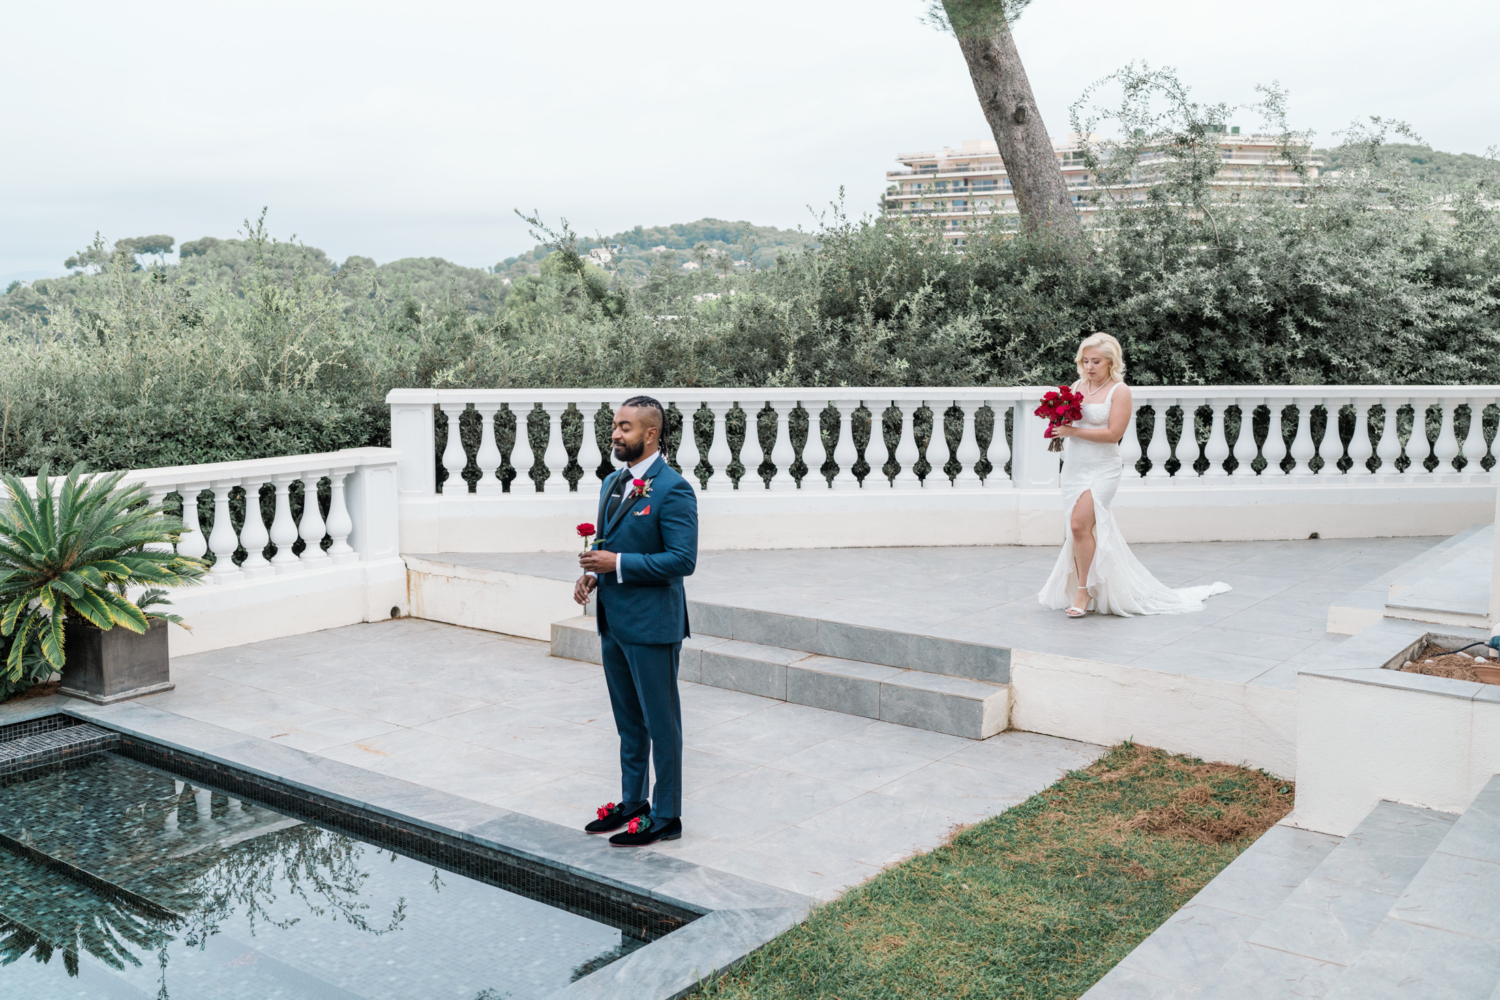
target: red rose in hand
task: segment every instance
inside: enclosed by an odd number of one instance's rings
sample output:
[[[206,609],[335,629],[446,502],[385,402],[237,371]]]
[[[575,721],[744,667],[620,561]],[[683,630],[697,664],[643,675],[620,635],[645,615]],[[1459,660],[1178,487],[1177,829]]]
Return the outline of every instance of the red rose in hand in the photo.
[[[584,522],[578,525],[576,529],[579,536],[585,538],[592,537],[595,533],[595,526],[591,523]]]

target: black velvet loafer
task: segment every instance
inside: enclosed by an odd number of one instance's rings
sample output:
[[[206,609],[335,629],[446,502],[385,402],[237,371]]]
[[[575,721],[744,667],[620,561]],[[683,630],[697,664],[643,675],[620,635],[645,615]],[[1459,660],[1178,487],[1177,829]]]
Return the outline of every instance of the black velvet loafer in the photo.
[[[682,836],[682,824],[680,818],[672,818],[668,820],[652,820],[649,814],[627,824],[626,831],[612,836],[609,841],[612,846],[631,847],[646,846],[658,841],[677,840]]]
[[[627,810],[623,804],[612,802],[598,808],[596,820],[588,823],[584,828],[586,833],[593,834],[611,833],[625,826],[632,820],[649,814],[649,802],[644,803],[633,809]]]

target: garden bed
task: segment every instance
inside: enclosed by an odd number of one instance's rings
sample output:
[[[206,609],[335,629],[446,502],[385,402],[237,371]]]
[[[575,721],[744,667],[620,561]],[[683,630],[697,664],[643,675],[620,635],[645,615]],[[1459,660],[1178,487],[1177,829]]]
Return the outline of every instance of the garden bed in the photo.
[[[1197,760],[1127,743],[1007,812],[959,832],[948,845],[894,866],[811,915],[704,991],[715,1000],[784,1000],[788,998],[954,1000],[1075,1000],[1292,808],[1294,785],[1258,771]]]
[[[1401,671],[1458,680],[1500,685],[1500,661],[1483,656],[1488,650],[1484,647],[1476,647],[1470,652],[1451,652],[1452,647],[1429,641],[1399,665]]]

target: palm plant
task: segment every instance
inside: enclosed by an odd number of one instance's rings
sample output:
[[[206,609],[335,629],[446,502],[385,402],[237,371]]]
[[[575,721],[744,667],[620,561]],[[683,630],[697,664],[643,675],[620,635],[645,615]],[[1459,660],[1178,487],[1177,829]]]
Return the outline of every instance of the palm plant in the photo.
[[[143,485],[116,489],[124,473],[88,476],[80,463],[58,484],[43,467],[35,482],[35,497],[14,474],[0,477],[8,497],[0,503],[0,634],[11,639],[4,667],[11,682],[19,680],[29,660],[37,656],[54,670],[63,669],[65,622],[74,616],[104,631],[119,626],[136,633],[146,633],[153,618],[181,624],[180,617],[149,608],[166,603],[163,587],[195,584],[208,568],[202,560],[176,554],[170,547],[182,530],[181,521],[166,515],[161,505],[151,503]],[[133,600],[126,594],[132,585],[149,588]]]

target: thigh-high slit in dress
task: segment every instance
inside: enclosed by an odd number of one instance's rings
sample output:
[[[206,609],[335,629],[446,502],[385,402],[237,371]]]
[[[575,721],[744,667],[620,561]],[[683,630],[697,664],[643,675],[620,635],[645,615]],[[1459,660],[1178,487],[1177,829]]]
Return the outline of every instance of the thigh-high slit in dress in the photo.
[[[1078,584],[1069,522],[1074,508],[1085,492],[1091,494],[1095,517],[1095,555],[1087,573],[1087,589],[1094,609],[1101,613],[1125,616],[1202,611],[1206,597],[1232,589],[1224,582],[1178,589],[1170,588],[1158,581],[1132,554],[1110,510],[1121,480],[1122,460],[1118,443],[1101,443],[1070,436],[1064,439],[1064,454],[1061,482],[1063,494],[1064,542],[1057,561],[1038,598],[1044,606],[1058,610],[1072,606]],[[1121,383],[1117,383],[1103,402],[1082,404],[1083,417],[1074,425],[1081,428],[1107,428],[1113,394]]]

